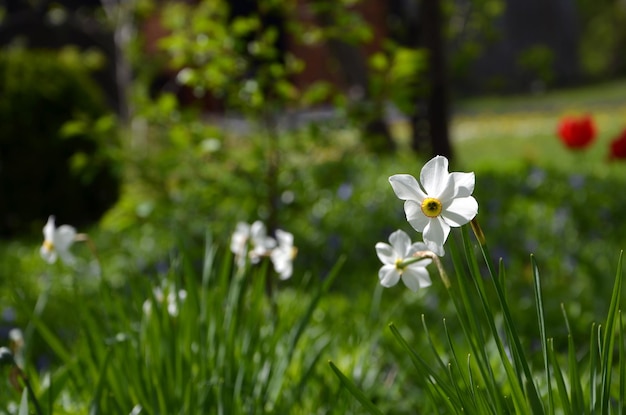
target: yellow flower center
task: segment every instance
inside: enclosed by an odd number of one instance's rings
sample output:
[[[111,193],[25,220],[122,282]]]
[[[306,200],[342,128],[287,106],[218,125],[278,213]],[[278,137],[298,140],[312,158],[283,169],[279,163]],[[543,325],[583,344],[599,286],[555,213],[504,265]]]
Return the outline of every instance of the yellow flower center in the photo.
[[[421,205],[421,209],[424,214],[428,217],[432,218],[436,217],[440,215],[442,210],[442,205],[441,201],[435,198],[425,198]]]
[[[52,251],[54,250],[54,245],[51,241],[47,240],[44,240],[43,245],[43,246],[46,250],[51,252]]]

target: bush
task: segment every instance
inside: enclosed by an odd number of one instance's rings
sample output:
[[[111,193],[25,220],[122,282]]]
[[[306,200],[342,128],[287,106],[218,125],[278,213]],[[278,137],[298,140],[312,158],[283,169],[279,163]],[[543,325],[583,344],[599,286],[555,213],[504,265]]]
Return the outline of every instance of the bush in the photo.
[[[102,140],[109,134],[113,125],[99,88],[91,79],[80,59],[68,59],[69,54],[41,51],[11,50],[0,55],[0,158],[0,235],[5,237],[38,229],[44,219],[51,214],[80,225],[95,221],[117,198],[118,184],[111,158],[106,152]]]

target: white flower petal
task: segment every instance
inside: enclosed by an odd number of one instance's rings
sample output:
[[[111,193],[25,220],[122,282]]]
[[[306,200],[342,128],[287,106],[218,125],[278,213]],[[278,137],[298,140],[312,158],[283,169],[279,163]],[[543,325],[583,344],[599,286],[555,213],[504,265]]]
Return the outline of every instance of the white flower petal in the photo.
[[[289,248],[293,247],[293,243],[294,239],[293,235],[289,232],[281,230],[282,229],[277,229],[275,233],[278,244],[281,246],[289,247]]]
[[[426,244],[428,248],[428,250],[432,251],[437,256],[441,257],[445,256],[445,250],[443,246],[443,245],[430,241],[426,241]]]
[[[286,280],[290,278],[292,276],[293,270],[293,264],[291,260],[287,260],[282,262],[277,265],[275,263],[275,271],[279,274],[279,278],[282,280]]]
[[[397,230],[390,235],[389,241],[394,250],[398,255],[402,257],[406,257],[411,244],[411,240],[409,236],[405,232],[401,230]]]
[[[442,156],[436,156],[425,164],[422,169],[420,175],[420,181],[428,196],[435,197],[441,194],[448,182],[449,173],[448,172],[448,159]]]
[[[236,228],[232,236],[230,248],[233,253],[240,257],[245,255],[246,245],[250,235],[250,225],[243,222],[239,222],[236,226]]]
[[[412,244],[409,250],[409,253],[411,257],[415,252],[421,251],[424,251],[428,249],[425,243],[421,242],[416,242]]]
[[[76,261],[74,256],[67,250],[63,250],[59,249],[60,250],[57,250],[59,256],[64,263],[68,265],[74,265]]]
[[[400,278],[400,275],[396,267],[392,265],[385,265],[379,269],[379,278],[381,285],[388,288],[396,285]]]
[[[456,191],[455,197],[466,197],[470,196],[473,192],[475,184],[475,176],[473,172],[468,173],[456,172],[451,173],[455,183]]]
[[[277,229],[276,234],[279,245],[271,251],[270,258],[274,266],[275,271],[278,273],[281,280],[287,279],[291,277],[293,269],[293,259],[295,255],[295,250],[293,244],[293,236],[291,233]]]
[[[443,246],[449,234],[450,226],[439,217],[431,219],[424,229],[423,234],[423,238],[428,247],[439,256],[443,256],[439,252],[445,252]]]
[[[395,265],[395,262],[398,257],[392,246],[386,243],[378,242],[375,246],[376,252],[378,257],[383,264],[388,265]]]
[[[474,197],[470,196],[468,197],[454,199],[450,205],[443,211],[441,215],[447,224],[453,227],[458,227],[467,223],[475,217],[478,211],[478,204]]]
[[[267,233],[266,230],[265,226],[261,221],[257,220],[251,225],[250,229],[250,233],[252,238],[260,238],[265,237],[266,233]]]
[[[71,246],[75,239],[76,234],[76,230],[74,227],[67,225],[63,225],[56,229],[54,237],[54,242],[55,248],[59,251],[65,251]]]
[[[57,254],[54,249],[48,249],[48,247],[44,245],[42,245],[40,249],[40,254],[43,259],[48,263],[51,264],[55,262],[57,258]]]
[[[43,232],[44,240],[47,241],[52,242],[54,238],[54,233],[56,228],[55,225],[55,217],[50,215],[46,223],[43,228]]]
[[[412,175],[406,174],[397,174],[389,177],[389,181],[398,198],[402,200],[414,200],[421,203],[426,196],[420,187],[418,182]]]
[[[404,205],[405,214],[408,222],[410,223],[413,228],[419,232],[423,232],[424,228],[429,222],[429,217],[425,216],[421,209],[421,205],[411,200],[407,200]]]
[[[442,186],[438,194],[431,195],[440,200],[443,205],[449,204],[451,200],[453,200],[457,191],[455,184],[454,177],[448,174],[447,180],[442,180]]]
[[[413,291],[417,291],[421,288],[429,287],[432,283],[427,269],[421,266],[417,266],[414,264],[405,269],[402,275],[402,281],[409,289]]]

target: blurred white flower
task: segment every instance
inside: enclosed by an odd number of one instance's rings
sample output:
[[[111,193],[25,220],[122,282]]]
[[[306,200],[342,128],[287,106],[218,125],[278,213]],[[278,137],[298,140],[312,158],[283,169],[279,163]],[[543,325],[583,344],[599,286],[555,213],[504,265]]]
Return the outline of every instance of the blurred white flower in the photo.
[[[40,249],[41,257],[50,264],[55,262],[58,255],[64,263],[72,265],[76,260],[68,250],[74,241],[76,236],[76,231],[74,227],[67,225],[63,225],[57,228],[55,225],[55,216],[49,216],[48,220],[43,229],[44,241]]]
[[[410,290],[414,291],[431,285],[431,281],[428,270],[425,268],[433,261],[429,258],[422,258],[413,256],[416,252],[428,250],[426,245],[421,242],[412,243],[410,238],[403,230],[397,230],[390,235],[389,240],[390,244],[380,242],[375,245],[376,251],[378,257],[384,265],[379,269],[379,279],[382,286],[387,287],[391,287],[396,285],[400,279]]]
[[[172,317],[177,317],[179,312],[179,304],[183,303],[187,297],[187,291],[183,289],[178,290],[170,283],[164,282],[163,287],[158,286],[153,288],[153,297],[154,301],[158,307],[166,306],[168,314]],[[152,299],[146,299],[142,306],[144,314],[150,316],[152,312],[153,303]]]
[[[448,159],[442,156],[436,156],[425,164],[420,173],[421,186],[413,176],[406,174],[393,175],[389,179],[391,185],[398,198],[405,201],[404,209],[408,222],[419,232],[423,232],[423,239],[429,250],[440,256],[446,254],[443,246],[449,234],[450,227],[458,227],[464,225],[474,218],[478,211],[478,203],[471,195],[474,189],[475,180],[474,173],[448,173]]]
[[[10,348],[14,356],[16,364],[20,367],[24,368],[24,348],[25,344],[22,330],[18,328],[14,328],[9,331]]]
[[[276,245],[276,241],[272,237],[268,236],[265,226],[261,221],[256,221],[251,225],[243,222],[239,222],[233,235],[231,241],[231,250],[235,255],[239,266],[245,265],[246,257],[249,257],[252,263],[258,263],[263,256],[267,256]]]
[[[272,250],[270,257],[274,266],[275,270],[279,275],[282,280],[290,278],[293,270],[293,259],[295,258],[297,251],[293,243],[294,239],[292,234],[283,230],[277,229],[276,232],[276,238],[278,242],[278,246]]]

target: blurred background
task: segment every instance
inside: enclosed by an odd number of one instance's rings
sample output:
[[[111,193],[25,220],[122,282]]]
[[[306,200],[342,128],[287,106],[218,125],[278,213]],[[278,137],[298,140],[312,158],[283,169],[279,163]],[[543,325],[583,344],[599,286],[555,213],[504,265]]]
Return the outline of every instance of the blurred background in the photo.
[[[349,258],[337,291],[351,293],[360,285],[368,297],[378,282],[374,244],[399,227],[419,239],[406,222],[402,208],[386,180],[393,173],[418,174],[424,162],[437,153],[449,157],[453,171],[475,171],[479,216],[493,250],[513,270],[510,288],[533,307],[527,254],[534,252],[547,271],[545,292],[571,305],[572,317],[585,333],[595,311],[605,308],[618,252],[625,247],[626,170],[621,159],[609,158],[609,144],[626,126],[626,3],[620,0],[216,0],[194,1],[118,0],[0,0],[0,284],[4,284],[3,304],[34,303],[45,265],[38,256],[42,227],[49,215],[89,232],[99,247],[105,276],[118,285],[136,275],[161,272],[182,245],[200,264],[207,232],[225,248],[237,221],[263,220],[271,231],[280,228],[293,232],[299,249],[295,277],[306,272],[322,278],[343,253]],[[565,115],[590,115],[595,122],[594,145],[572,151],[557,137],[557,123]],[[408,307],[438,307],[433,301]],[[556,301],[552,313],[562,326]]]

